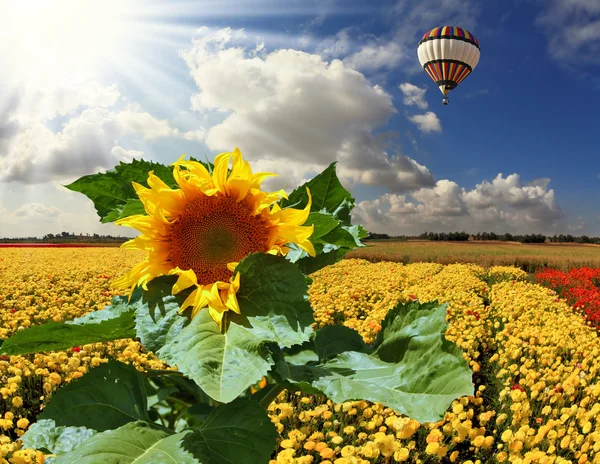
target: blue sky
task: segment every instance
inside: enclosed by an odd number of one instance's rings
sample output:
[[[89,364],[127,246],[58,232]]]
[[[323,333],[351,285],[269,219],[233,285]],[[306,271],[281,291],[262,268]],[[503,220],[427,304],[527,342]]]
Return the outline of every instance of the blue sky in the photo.
[[[600,4],[597,0],[482,0],[287,1],[97,2],[60,0],[53,2],[0,0],[0,74],[8,77],[0,92],[0,236],[42,235],[66,230],[78,232],[127,233],[125,229],[98,224],[91,202],[60,185],[136,156],[169,164],[183,153],[200,158],[238,147],[258,168],[281,174],[270,187],[290,189],[336,160],[340,176],[359,202],[353,219],[374,231],[398,234],[451,230],[600,235],[600,215],[595,200],[600,192],[600,163],[597,145],[600,95]],[[439,90],[419,66],[415,49],[420,38],[428,29],[444,25],[458,25],[475,34],[481,46],[481,60],[472,74],[450,94],[450,105],[443,107]]]

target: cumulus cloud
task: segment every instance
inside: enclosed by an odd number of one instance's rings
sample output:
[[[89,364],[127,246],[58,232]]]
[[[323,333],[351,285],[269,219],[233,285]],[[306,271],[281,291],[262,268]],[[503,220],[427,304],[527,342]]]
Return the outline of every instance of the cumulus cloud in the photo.
[[[10,150],[4,157],[0,157],[0,181],[18,181],[28,183],[41,183],[47,181],[92,173],[100,169],[111,168],[120,161],[129,161],[134,157],[142,157],[143,151],[122,148],[119,144],[119,138],[127,134],[137,134],[146,139],[153,139],[160,137],[190,136],[170,127],[167,121],[157,119],[148,113],[139,111],[137,107],[130,107],[117,113],[104,108],[86,109],[78,116],[72,118],[64,124],[63,130],[55,134],[42,123],[32,123],[18,134]]]
[[[344,63],[354,68],[363,72],[372,72],[384,69],[395,69],[406,57],[406,52],[404,47],[396,41],[382,41],[376,40],[362,46],[359,50],[344,58]]]
[[[225,116],[222,122],[211,127],[206,134],[206,143],[211,150],[230,150],[237,145],[252,161],[270,161],[276,165],[299,168],[296,178],[318,171],[333,161],[340,160],[339,169],[354,182],[377,185],[384,184],[396,192],[433,184],[433,179],[427,168],[400,154],[389,154],[375,131],[386,123],[396,111],[390,95],[377,85],[372,85],[363,74],[339,60],[326,61],[321,56],[294,50],[263,51],[260,55],[253,54],[243,31],[224,29],[216,31],[205,30],[182,55],[199,89],[199,93],[192,98],[191,107],[198,111],[221,111]],[[280,184],[290,184],[289,179],[279,179]]]
[[[517,173],[505,177],[499,174],[492,182],[484,181],[471,190],[467,190],[450,180],[440,180],[432,187],[419,189],[409,195],[388,193],[374,200],[359,202],[352,218],[362,224],[369,230],[394,234],[417,234],[427,230],[432,231],[465,230],[472,232],[493,230],[497,232],[529,233],[536,232],[549,233],[554,231],[558,223],[564,216],[555,199],[554,192],[546,183],[524,185]]]
[[[548,39],[548,47],[550,55],[561,63],[583,62],[596,64],[600,58],[600,3],[596,0],[551,0],[544,3],[544,9],[537,17],[536,24],[544,30]]]
[[[426,109],[428,106],[428,104],[424,97],[427,89],[416,86],[408,82],[404,82],[397,87],[402,91],[404,98],[403,103],[408,106],[412,106],[415,105],[422,109]]]
[[[175,137],[179,135],[178,129],[171,128],[167,120],[158,120],[149,113],[140,111],[138,106],[132,106],[114,115],[114,119],[122,131],[136,133],[140,135],[146,140],[150,140],[161,137]]]
[[[421,132],[425,133],[438,132],[442,132],[441,122],[440,121],[435,113],[431,111],[421,114],[409,116],[408,115],[408,119],[416,125]]]
[[[14,211],[14,216],[25,219],[43,219],[54,218],[58,216],[64,212],[59,209],[52,206],[48,206],[40,204],[41,203],[32,202],[23,205]]]

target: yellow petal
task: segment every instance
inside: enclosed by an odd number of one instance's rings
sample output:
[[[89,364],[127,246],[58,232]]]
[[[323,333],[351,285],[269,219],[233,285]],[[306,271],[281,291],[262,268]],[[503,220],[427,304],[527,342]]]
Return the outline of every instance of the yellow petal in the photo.
[[[172,294],[177,294],[186,289],[194,285],[197,286],[197,278],[195,272],[192,270],[182,270],[177,267],[168,272],[170,274],[179,276],[177,281],[172,288]]]
[[[227,267],[229,271],[234,272],[235,270],[235,269],[239,263],[240,262],[232,262],[227,264]]]
[[[212,178],[215,187],[221,194],[226,194],[227,182],[227,176],[229,164],[232,154],[230,153],[221,153],[215,157],[215,165]]]
[[[308,218],[311,209],[312,203],[312,197],[309,189],[307,187],[306,189],[308,197],[308,202],[305,208],[301,210],[290,208],[283,209],[280,214],[281,222],[286,224],[301,225],[305,223]]]

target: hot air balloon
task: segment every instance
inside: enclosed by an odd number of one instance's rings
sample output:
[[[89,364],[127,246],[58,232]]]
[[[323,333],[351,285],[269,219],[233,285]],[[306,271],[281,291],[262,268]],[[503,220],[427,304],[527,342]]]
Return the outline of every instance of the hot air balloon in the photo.
[[[427,32],[419,43],[417,49],[418,58],[425,71],[436,84],[444,96],[442,103],[448,105],[448,92],[458,86],[473,70],[479,62],[480,54],[480,47],[476,38],[466,30],[456,26],[444,26],[435,28]]]

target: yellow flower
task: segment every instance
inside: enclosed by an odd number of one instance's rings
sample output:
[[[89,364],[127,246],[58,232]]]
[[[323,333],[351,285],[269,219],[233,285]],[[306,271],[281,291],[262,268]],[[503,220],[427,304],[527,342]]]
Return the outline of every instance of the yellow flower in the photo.
[[[308,203],[303,210],[288,208],[282,210],[276,202],[286,195],[284,191],[265,192],[260,189],[261,183],[272,174],[261,172],[253,174],[249,163],[243,160],[241,152],[236,148],[233,153],[223,153],[216,156],[212,174],[200,163],[181,159],[174,164],[173,174],[179,188],[172,189],[153,173],[149,173],[147,188],[133,181],[133,185],[148,215],[132,215],[115,223],[137,229],[141,235],[123,244],[124,248],[144,250],[147,254],[146,259],[113,283],[116,288],[130,288],[132,293],[137,286],[147,289],[147,282],[161,275],[175,275],[180,276],[171,291],[176,294],[190,287],[195,287],[180,309],[192,307],[192,318],[203,308],[208,307],[211,316],[222,329],[223,314],[227,311],[240,312],[236,294],[240,286],[240,276],[232,274],[238,262],[253,252],[284,255],[289,251],[288,244],[294,243],[311,255],[316,255],[310,240],[314,226],[303,226],[310,212],[311,197],[308,191]]]

